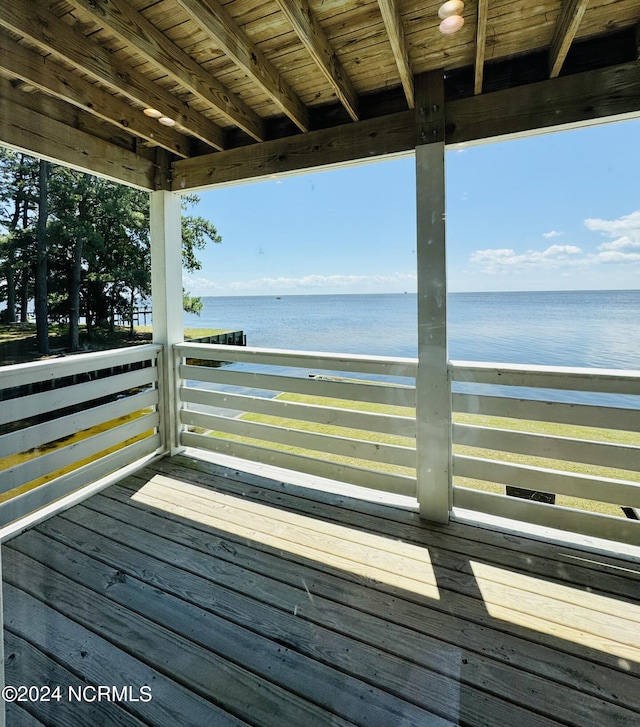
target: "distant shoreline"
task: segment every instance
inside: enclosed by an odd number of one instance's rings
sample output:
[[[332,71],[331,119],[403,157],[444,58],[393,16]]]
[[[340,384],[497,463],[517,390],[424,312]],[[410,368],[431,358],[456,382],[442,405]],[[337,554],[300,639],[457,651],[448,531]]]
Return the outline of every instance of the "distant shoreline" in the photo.
[[[417,296],[416,290],[403,292],[387,293],[372,292],[368,293],[351,293],[347,292],[335,293],[269,293],[253,294],[209,295],[198,294],[199,298],[206,299],[255,298],[266,299],[328,297],[359,297],[370,296],[374,297],[387,296],[391,297],[402,296]],[[640,292],[640,288],[622,289],[577,289],[567,290],[487,291],[449,291],[448,296],[497,295],[518,295],[571,294],[614,294]]]

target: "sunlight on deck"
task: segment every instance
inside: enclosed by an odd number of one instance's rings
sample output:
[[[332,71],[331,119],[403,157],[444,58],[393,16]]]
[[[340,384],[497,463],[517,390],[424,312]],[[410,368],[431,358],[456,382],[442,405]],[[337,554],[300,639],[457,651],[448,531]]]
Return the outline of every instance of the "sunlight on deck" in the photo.
[[[483,563],[471,562],[471,566],[488,613],[495,618],[619,657],[619,666],[630,671],[630,665],[627,660],[640,663],[640,606],[631,603],[512,571]],[[629,621],[637,624],[637,628],[629,629]],[[527,592],[527,598],[521,597],[523,591]]]
[[[135,501],[211,527],[265,545],[278,551],[325,564],[331,567],[357,575],[371,582],[379,582],[433,599],[440,598],[433,566],[426,548],[295,513],[273,506],[268,506],[243,498],[221,493],[182,481],[178,492],[175,487],[176,481],[161,475],[156,475],[131,498]]]

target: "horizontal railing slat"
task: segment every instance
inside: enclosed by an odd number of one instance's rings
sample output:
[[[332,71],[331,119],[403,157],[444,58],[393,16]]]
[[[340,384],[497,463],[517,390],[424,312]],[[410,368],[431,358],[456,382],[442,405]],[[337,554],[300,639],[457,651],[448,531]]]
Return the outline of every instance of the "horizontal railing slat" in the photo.
[[[159,424],[159,412],[153,412],[85,439],[58,448],[53,451],[7,469],[3,471],[0,486],[0,493],[6,492],[94,455],[119,444],[132,437],[138,436],[147,431],[155,429]]]
[[[455,508],[485,513],[493,516],[522,521],[537,525],[609,540],[623,542],[633,545],[640,545],[640,521],[609,516],[596,513],[495,494],[468,488],[453,486],[453,503]]]
[[[0,409],[0,424],[32,418],[45,412],[50,412],[84,403],[101,398],[117,394],[121,392],[154,384],[157,380],[157,370],[154,366],[145,368],[96,380],[59,388],[2,402]]]
[[[451,377],[453,381],[474,383],[548,389],[560,389],[570,391],[584,391],[614,394],[633,394],[640,395],[640,371],[626,371],[611,369],[561,367],[532,365],[531,366],[477,362],[450,361]]]
[[[161,445],[161,436],[157,433],[151,436],[130,444],[95,461],[85,465],[70,473],[59,477],[38,487],[16,496],[0,504],[0,528],[30,514],[70,494],[150,455],[159,452]]]
[[[372,488],[416,496],[415,479],[326,461],[336,455],[394,466],[415,467],[415,449],[366,440],[355,431],[352,438],[298,429],[296,421],[415,439],[415,387],[366,380],[366,374],[416,378],[417,359],[398,359],[194,344],[178,344],[175,352],[184,358],[243,363],[247,371],[182,364],[179,376],[188,382],[181,389],[181,403],[195,407],[181,411],[182,424],[220,432],[219,437],[182,432],[181,443]],[[613,442],[590,441],[591,435],[529,433],[506,428],[454,422],[452,436],[453,444],[485,450],[488,456],[470,457],[454,454],[453,475],[635,508],[640,507],[640,485],[631,481],[488,459],[499,452],[635,472],[640,471],[640,446]],[[497,395],[489,386],[525,387],[529,389],[583,392],[640,397],[640,372],[614,370],[451,361],[450,381],[487,386],[486,394],[453,393],[452,398],[454,412],[498,418],[632,432],[638,430],[640,411],[629,407],[627,397],[619,408],[614,400],[605,406],[549,401],[552,396],[533,399]],[[638,528],[628,527],[623,519],[505,497],[494,498],[455,486],[456,506],[464,506],[555,527],[569,523],[569,529],[614,539],[622,522],[625,539],[637,537]],[[345,408],[320,403],[290,402],[259,393],[263,391],[341,400]],[[407,407],[406,416],[388,416],[383,413],[357,411],[349,401]],[[225,409],[243,414],[252,413],[280,418],[283,422],[252,422],[242,417],[231,418],[213,411]],[[280,445],[316,452],[318,456],[279,451]],[[227,439],[228,435],[256,440],[255,444]],[[315,371],[342,372],[325,376],[313,375]],[[207,391],[206,384],[218,385],[218,390]],[[361,384],[349,374],[364,376]],[[287,376],[285,368],[298,369]],[[247,370],[255,363],[257,371]],[[307,368],[310,376],[300,375]]]
[[[415,388],[411,386],[398,386],[366,383],[358,384],[349,382],[299,378],[270,374],[230,371],[195,366],[184,365],[180,367],[180,378],[185,379],[245,388],[294,393],[312,396],[411,407],[415,405]]]
[[[304,449],[309,449],[335,455],[411,468],[415,468],[415,448],[384,444],[357,439],[321,434],[226,417],[184,410],[181,413],[181,420],[185,424],[243,437],[252,438]]]
[[[63,438],[105,422],[151,407],[158,406],[158,389],[150,389],[137,394],[49,421],[6,434],[0,437],[0,458],[35,449],[43,445]]]
[[[251,412],[289,419],[304,421],[400,436],[415,438],[415,417],[406,417],[357,411],[346,409],[284,401],[259,397],[187,387],[182,387],[179,393],[183,402],[245,412]]]
[[[304,456],[232,441],[186,432],[181,433],[181,443],[186,446],[219,452],[240,458],[267,464],[359,486],[416,498],[416,479],[411,477],[359,468],[348,465],[324,461]]]
[[[637,431],[640,418],[640,411],[628,409],[580,404],[571,404],[536,400],[454,393],[452,399],[454,412],[527,420],[629,431]]]
[[[585,475],[568,472],[461,455],[453,455],[454,476],[470,478],[532,490],[569,496],[577,498],[605,502],[622,506],[640,507],[640,484],[629,481]]]
[[[204,360],[249,363],[264,365],[287,366],[293,368],[303,368],[415,378],[417,370],[417,359],[378,356],[374,357],[357,355],[260,348],[242,347],[213,344],[199,344],[185,343],[176,345],[175,350],[180,356]]]
[[[640,471],[640,447],[555,436],[465,424],[453,423],[453,440],[454,444],[491,450],[573,462],[634,471]]]
[[[0,389],[11,388],[43,381],[49,381],[88,372],[154,359],[162,349],[160,345],[146,344],[122,349],[113,349],[106,351],[91,352],[66,356],[60,358],[31,362],[0,367]]]

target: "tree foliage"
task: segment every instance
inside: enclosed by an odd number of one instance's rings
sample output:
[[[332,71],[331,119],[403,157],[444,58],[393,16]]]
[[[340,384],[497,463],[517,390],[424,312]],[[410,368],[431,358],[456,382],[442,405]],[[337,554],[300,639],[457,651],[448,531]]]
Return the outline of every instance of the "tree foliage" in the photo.
[[[78,319],[85,318],[89,336],[96,327],[113,327],[117,318],[133,322],[134,307],[148,304],[151,293],[149,209],[149,197],[147,193],[69,169],[50,165],[43,169],[37,160],[6,150],[0,150],[0,303],[5,303],[7,322],[15,321],[17,310],[26,321],[27,306],[34,297],[38,254],[46,250],[46,288],[47,318],[69,322],[71,351],[78,348]],[[202,267],[197,255],[209,242],[220,243],[221,238],[213,224],[201,216],[182,214],[182,257],[185,270],[192,273]],[[183,303],[187,311],[198,313],[202,308],[201,300],[185,293]],[[181,202],[185,213],[200,201],[196,195],[186,195]],[[48,190],[46,205],[39,196],[45,170]],[[39,220],[39,208],[46,218]],[[40,258],[40,276],[44,269]]]

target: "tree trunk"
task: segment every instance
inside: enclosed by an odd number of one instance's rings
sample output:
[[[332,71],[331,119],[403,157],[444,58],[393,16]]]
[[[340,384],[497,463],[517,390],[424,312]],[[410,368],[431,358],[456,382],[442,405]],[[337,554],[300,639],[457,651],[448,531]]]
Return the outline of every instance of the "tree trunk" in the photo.
[[[23,266],[21,276],[20,294],[21,298],[20,309],[20,323],[28,323],[29,282],[30,280],[30,266],[28,260],[28,251],[23,251]]]
[[[85,298],[85,318],[86,326],[87,338],[90,342],[92,340],[93,332],[93,314],[90,303],[91,298],[91,294],[89,289],[87,288]]]
[[[16,300],[15,271],[16,259],[15,254],[14,241],[10,239],[7,252],[7,262],[5,266],[5,274],[7,286],[7,298],[6,323],[16,323]],[[15,182],[17,190],[14,200],[14,207],[11,220],[8,227],[11,238],[18,226],[22,214],[23,206],[27,202],[24,200],[23,179],[22,167],[16,174]],[[20,156],[23,163],[24,155]]]
[[[15,280],[15,252],[10,245],[9,247],[7,261],[5,268],[5,274],[7,286],[7,299],[6,322],[10,324],[16,322]]]
[[[134,319],[135,303],[135,294],[132,288],[130,291],[130,320],[129,337],[134,339],[135,333]]]
[[[35,283],[35,310],[38,351],[43,355],[49,355],[47,287],[47,245],[46,232],[48,213],[48,189],[49,163],[40,159],[39,176],[38,219],[36,233],[36,243],[37,247]]]
[[[81,237],[78,237],[75,242],[74,249],[74,257],[69,290],[69,344],[70,352],[77,352],[79,348],[79,326],[80,304],[80,288],[82,268],[82,253],[83,241]]]

